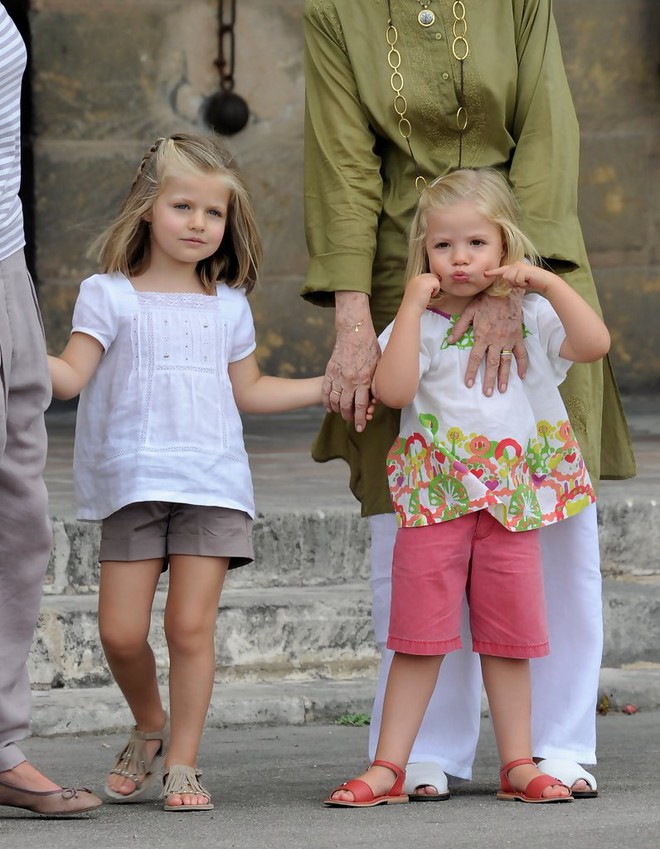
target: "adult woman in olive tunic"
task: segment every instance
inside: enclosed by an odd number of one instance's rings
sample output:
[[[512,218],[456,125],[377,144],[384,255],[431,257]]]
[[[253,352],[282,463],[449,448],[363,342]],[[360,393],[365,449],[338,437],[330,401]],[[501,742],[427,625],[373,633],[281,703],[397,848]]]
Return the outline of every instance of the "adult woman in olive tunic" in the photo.
[[[578,128],[549,0],[305,0],[303,13],[306,85],[305,165],[305,213],[310,265],[302,296],[315,303],[336,307],[336,344],[327,369],[324,391],[329,414],[313,447],[313,457],[321,462],[341,456],[351,464],[351,488],[371,522],[375,633],[379,646],[385,643],[389,613],[389,574],[395,525],[386,482],[385,455],[398,430],[398,413],[379,406],[376,419],[363,430],[371,379],[379,355],[376,336],[393,318],[401,297],[407,247],[407,230],[422,182],[459,167],[496,166],[509,177],[522,211],[522,224],[546,262],[594,306],[599,305],[577,217]],[[570,761],[565,774],[552,773],[572,784],[581,773],[574,763],[595,763],[595,704],[602,647],[602,620],[595,508],[542,533],[552,655],[533,664],[533,723],[535,756]],[[444,794],[442,770],[461,777],[470,777],[478,729],[480,689],[478,666],[465,648],[443,670],[445,697],[433,699],[410,760],[430,767],[409,769],[408,789],[431,784]],[[592,479],[632,477],[635,468],[627,428],[609,362],[573,366],[561,391]],[[475,307],[473,361],[466,379],[474,378],[480,359],[486,358],[484,386],[505,390],[512,349],[521,373],[526,369],[518,314],[512,321],[491,298]],[[388,665],[385,652],[372,723],[372,740],[377,737],[380,706]],[[577,791],[595,790],[595,780],[590,776],[574,785]],[[580,556],[567,557],[579,545]]]

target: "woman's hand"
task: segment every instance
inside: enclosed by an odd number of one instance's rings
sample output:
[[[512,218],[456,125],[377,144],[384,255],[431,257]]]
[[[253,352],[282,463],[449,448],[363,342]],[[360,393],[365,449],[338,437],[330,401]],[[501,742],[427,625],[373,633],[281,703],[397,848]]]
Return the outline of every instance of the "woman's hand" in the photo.
[[[521,379],[525,377],[527,366],[527,356],[522,334],[522,301],[524,293],[521,289],[514,289],[508,297],[495,297],[484,294],[476,296],[457,321],[449,337],[449,342],[453,343],[459,340],[471,323],[474,331],[474,343],[469,358],[464,381],[468,387],[473,387],[480,364],[485,356],[486,364],[483,382],[483,391],[486,396],[491,396],[497,379],[499,392],[504,393],[507,388],[512,358],[516,358],[517,372]]]
[[[353,421],[358,432],[363,431],[367,421],[367,412],[374,399],[372,388],[373,373],[381,356],[369,309],[369,296],[358,292],[336,292],[335,346],[327,366],[322,388],[322,399],[326,411],[340,413],[344,420]]]

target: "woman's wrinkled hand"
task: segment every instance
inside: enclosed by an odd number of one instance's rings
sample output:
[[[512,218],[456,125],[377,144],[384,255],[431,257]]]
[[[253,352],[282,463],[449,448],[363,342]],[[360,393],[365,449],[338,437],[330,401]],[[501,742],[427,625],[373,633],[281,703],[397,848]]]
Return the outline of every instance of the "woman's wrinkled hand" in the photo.
[[[488,396],[492,395],[496,382],[500,393],[506,392],[512,360],[515,357],[519,378],[524,378],[527,370],[527,356],[522,333],[522,301],[524,294],[522,290],[518,289],[513,291],[506,297],[495,297],[484,294],[476,296],[464,311],[456,323],[449,337],[449,343],[456,343],[471,324],[473,328],[474,340],[465,375],[465,383],[469,388],[474,385],[481,362],[485,359],[485,369],[483,381],[483,393]]]
[[[355,325],[338,331],[333,351],[327,366],[322,388],[322,398],[326,411],[339,413],[345,421],[353,421],[358,432],[363,431],[368,419],[367,412],[374,402],[372,391],[372,379],[381,353],[373,327],[365,322],[355,331]]]

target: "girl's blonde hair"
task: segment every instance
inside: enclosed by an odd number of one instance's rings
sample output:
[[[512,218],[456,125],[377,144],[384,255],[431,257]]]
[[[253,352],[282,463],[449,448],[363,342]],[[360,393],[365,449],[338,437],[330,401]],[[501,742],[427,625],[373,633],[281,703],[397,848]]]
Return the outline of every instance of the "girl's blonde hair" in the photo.
[[[231,193],[224,237],[216,253],[198,263],[197,270],[205,290],[213,292],[218,281],[222,280],[231,288],[243,288],[248,292],[256,285],[262,258],[262,247],[249,194],[233,156],[216,135],[195,135],[182,133],[156,140],[143,157],[132,185],[115,220],[96,241],[92,247],[105,273],[120,272],[129,277],[143,274],[150,265],[150,228],[144,217],[152,208],[161,190],[164,178],[170,175],[192,172],[223,177]]]
[[[526,258],[537,265],[541,260],[532,243],[520,228],[518,204],[509,185],[503,176],[493,168],[459,169],[435,180],[426,187],[422,193],[411,225],[408,262],[406,270],[406,280],[430,270],[426,244],[428,229],[428,215],[430,211],[437,210],[465,200],[472,200],[479,212],[501,231],[504,250],[501,265],[509,264]],[[503,297],[510,293],[511,288],[504,280],[496,278],[486,291],[491,295]]]

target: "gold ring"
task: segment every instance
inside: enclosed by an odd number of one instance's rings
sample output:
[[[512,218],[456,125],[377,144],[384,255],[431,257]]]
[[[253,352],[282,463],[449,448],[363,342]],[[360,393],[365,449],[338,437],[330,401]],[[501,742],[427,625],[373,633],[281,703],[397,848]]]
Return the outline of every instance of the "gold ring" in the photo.
[[[341,392],[334,389],[331,389],[331,394],[333,394],[333,393],[339,396],[341,396],[342,393]]]
[[[502,350],[500,354],[500,358],[511,358],[512,356],[512,351],[510,350]]]

